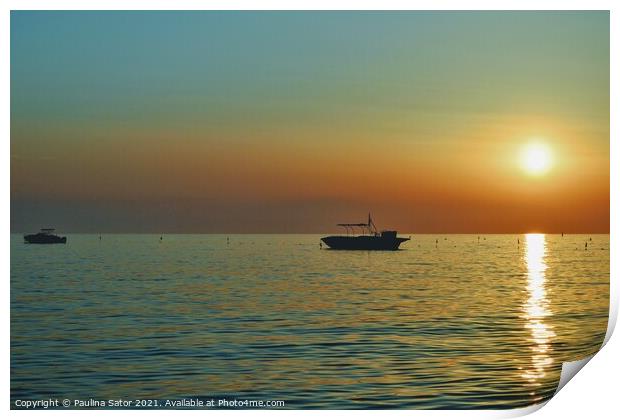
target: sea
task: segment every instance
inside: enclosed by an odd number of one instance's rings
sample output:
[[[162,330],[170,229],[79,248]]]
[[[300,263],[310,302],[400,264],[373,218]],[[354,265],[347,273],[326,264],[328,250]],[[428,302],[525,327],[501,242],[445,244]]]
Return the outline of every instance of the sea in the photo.
[[[567,234],[490,235],[486,234],[413,235],[398,251],[338,251],[320,247],[320,235],[188,235],[70,234],[66,245],[26,245],[21,235],[11,235],[10,350],[11,408],[23,408],[24,401],[47,400],[70,401],[64,408],[75,408],[79,401],[132,401],[152,401],[144,406],[162,409],[165,402],[216,401],[234,401],[262,407],[292,409],[499,409],[523,407],[548,400],[556,391],[562,362],[582,359],[598,351],[606,333],[609,308],[610,260],[609,235]]]

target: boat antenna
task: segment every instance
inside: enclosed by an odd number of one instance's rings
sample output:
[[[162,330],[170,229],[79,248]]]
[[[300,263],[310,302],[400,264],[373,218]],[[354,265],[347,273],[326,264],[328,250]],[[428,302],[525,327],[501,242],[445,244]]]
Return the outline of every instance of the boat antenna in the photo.
[[[372,220],[370,212],[369,211],[368,218],[368,227],[369,231],[376,234],[377,233],[377,229],[373,221]]]

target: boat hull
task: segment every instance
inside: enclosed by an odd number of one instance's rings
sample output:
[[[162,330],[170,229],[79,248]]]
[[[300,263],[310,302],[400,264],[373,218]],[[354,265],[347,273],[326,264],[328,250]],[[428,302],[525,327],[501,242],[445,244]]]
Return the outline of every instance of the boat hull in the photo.
[[[407,238],[372,236],[329,236],[329,237],[320,238],[329,248],[337,250],[392,250],[390,251],[398,250],[401,243],[410,240]]]
[[[32,235],[25,235],[23,240],[27,243],[34,244],[66,244],[67,238],[65,237],[61,237],[54,235],[30,234]]]

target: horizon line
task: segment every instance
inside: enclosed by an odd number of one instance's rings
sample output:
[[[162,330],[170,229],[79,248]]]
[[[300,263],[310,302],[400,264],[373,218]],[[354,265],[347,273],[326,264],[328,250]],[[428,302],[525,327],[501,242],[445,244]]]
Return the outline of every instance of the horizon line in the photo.
[[[96,235],[102,235],[106,234],[111,235],[313,235],[332,234],[335,232],[164,232],[156,232],[158,231],[148,232],[114,231],[110,232],[74,231],[64,231],[56,229],[57,232],[65,234]],[[402,235],[525,235],[530,234],[569,235],[592,234],[603,234],[610,235],[609,231],[605,232],[593,231],[567,232],[569,231],[559,232],[554,231],[550,232],[533,231],[527,232],[451,232],[444,231],[440,232],[397,232]],[[12,235],[28,234],[24,231],[9,233]],[[360,236],[358,235],[348,235],[351,236]]]

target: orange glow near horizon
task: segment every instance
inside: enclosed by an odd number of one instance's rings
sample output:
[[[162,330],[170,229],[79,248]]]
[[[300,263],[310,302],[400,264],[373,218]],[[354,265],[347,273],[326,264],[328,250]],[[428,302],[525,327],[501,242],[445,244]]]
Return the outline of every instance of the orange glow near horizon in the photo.
[[[412,232],[580,232],[606,232],[609,228],[609,161],[605,153],[595,153],[568,143],[559,148],[555,144],[553,169],[542,174],[528,175],[519,165],[521,156],[512,152],[524,146],[520,136],[507,136],[508,141],[494,142],[497,132],[489,131],[485,137],[474,131],[463,138],[471,140],[469,149],[453,142],[412,146],[413,154],[402,153],[408,146],[381,149],[379,137],[368,137],[352,152],[354,140],[341,137],[341,133],[322,133],[322,142],[309,140],[293,145],[282,142],[275,148],[266,148],[263,142],[231,141],[214,142],[196,133],[180,141],[165,141],[175,134],[155,133],[133,136],[135,142],[125,145],[122,154],[110,151],[104,143],[87,148],[76,143],[72,160],[62,162],[50,150],[48,159],[21,158],[21,147],[12,147],[12,197],[33,196],[55,200],[93,202],[98,206],[105,202],[135,203],[142,213],[156,212],[172,203],[196,216],[196,228],[201,229],[202,220],[197,209],[203,208],[205,212],[222,212],[218,217],[224,231],[240,226],[252,232],[254,228],[250,224],[226,222],[228,210],[210,207],[213,202],[237,208],[236,213],[259,211],[270,231],[278,231],[278,220],[284,216],[278,208],[286,205],[288,214],[305,213],[308,206],[321,208],[314,218],[307,218],[292,231],[324,231],[340,221],[353,219],[371,210],[381,225]],[[231,138],[229,133],[222,132],[218,138]],[[125,132],[111,133],[125,138]]]

